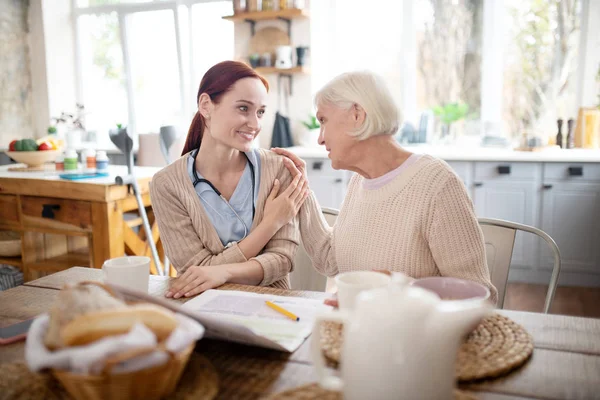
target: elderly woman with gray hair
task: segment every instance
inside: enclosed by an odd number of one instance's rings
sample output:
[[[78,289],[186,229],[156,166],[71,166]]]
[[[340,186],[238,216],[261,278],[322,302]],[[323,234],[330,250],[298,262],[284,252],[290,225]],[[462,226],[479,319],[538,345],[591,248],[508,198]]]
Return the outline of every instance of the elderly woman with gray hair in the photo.
[[[347,193],[334,227],[330,228],[322,215],[321,209],[313,193],[309,196],[299,212],[300,230],[303,244],[315,267],[322,275],[331,276],[348,271],[377,269],[401,272],[411,277],[448,276],[474,281],[489,287],[493,303],[497,298],[497,291],[491,282],[486,260],[483,234],[478,224],[472,203],[462,182],[445,162],[428,155],[412,154],[401,147],[394,138],[401,120],[401,116],[384,81],[378,76],[369,72],[353,72],[340,75],[324,86],[316,95],[317,117],[321,125],[319,144],[326,147],[334,169],[343,169],[356,172],[350,181]],[[289,157],[299,169],[305,170],[305,162],[285,149],[272,149],[277,153]]]

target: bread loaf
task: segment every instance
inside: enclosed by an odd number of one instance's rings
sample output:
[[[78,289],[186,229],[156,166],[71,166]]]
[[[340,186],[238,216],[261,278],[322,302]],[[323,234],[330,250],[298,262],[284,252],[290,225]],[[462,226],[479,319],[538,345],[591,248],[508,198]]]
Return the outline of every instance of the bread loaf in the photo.
[[[60,330],[75,318],[86,313],[102,310],[106,310],[124,307],[125,303],[121,300],[114,297],[104,289],[98,286],[86,284],[81,284],[73,287],[67,287],[60,291],[55,302],[51,308],[49,313],[50,317],[48,329],[44,341],[46,347],[52,350],[65,347],[60,335]]]
[[[173,313],[159,306],[148,304],[140,304],[113,309],[90,312],[76,317],[63,327],[60,333],[62,341],[66,346],[74,346],[85,345],[108,336],[120,335],[129,332],[136,323],[142,323],[155,333],[159,342],[165,340],[177,326],[177,321]]]

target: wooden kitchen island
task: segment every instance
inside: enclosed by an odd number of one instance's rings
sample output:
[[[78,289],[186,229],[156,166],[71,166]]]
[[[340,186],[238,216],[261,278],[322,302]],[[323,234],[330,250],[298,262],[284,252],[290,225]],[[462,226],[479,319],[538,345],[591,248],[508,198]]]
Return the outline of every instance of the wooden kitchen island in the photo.
[[[110,177],[106,177],[73,181],[60,179],[53,166],[44,171],[34,172],[22,172],[8,171],[12,166],[0,166],[0,230],[9,230],[19,232],[21,237],[21,255],[17,257],[0,257],[0,263],[21,267],[26,281],[75,266],[88,266],[101,269],[104,260],[126,254],[151,255],[143,228],[136,233],[135,227],[141,225],[141,219],[134,214],[139,209],[135,197],[129,187],[115,184],[115,177],[128,175],[125,166],[109,166]],[[149,184],[152,177],[160,168],[136,167],[134,172],[139,183],[145,207],[150,207]],[[158,243],[159,255],[163,256],[156,224],[150,208],[148,208],[154,243]],[[126,212],[129,218],[124,218]]]

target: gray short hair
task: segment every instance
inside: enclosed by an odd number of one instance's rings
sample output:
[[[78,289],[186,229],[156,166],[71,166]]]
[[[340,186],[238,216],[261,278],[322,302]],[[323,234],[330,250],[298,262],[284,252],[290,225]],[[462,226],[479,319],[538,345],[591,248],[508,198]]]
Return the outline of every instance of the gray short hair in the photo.
[[[357,71],[342,74],[334,78],[318,91],[315,97],[315,105],[326,104],[349,110],[356,103],[365,110],[366,118],[362,126],[350,134],[358,139],[363,140],[375,135],[395,135],[402,120],[401,112],[396,105],[390,92],[384,80],[378,75],[369,71]]]

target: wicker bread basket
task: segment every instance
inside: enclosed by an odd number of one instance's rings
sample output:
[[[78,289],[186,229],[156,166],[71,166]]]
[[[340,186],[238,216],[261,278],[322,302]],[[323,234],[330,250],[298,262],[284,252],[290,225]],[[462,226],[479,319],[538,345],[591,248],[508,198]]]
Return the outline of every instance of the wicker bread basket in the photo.
[[[117,400],[135,399],[156,400],[163,398],[174,392],[180,378],[194,348],[194,343],[190,344],[186,349],[176,354],[167,351],[164,342],[155,347],[136,349],[113,356],[106,360],[105,366],[100,375],[75,374],[68,371],[52,369],[52,374],[65,388],[72,397],[77,400],[102,400],[106,399]],[[164,364],[132,372],[112,374],[112,369],[121,363],[137,357],[152,353],[157,350],[165,351],[169,356],[168,361]],[[107,286],[98,282],[81,282],[80,284],[92,284],[104,288],[107,292],[116,297],[115,293]]]

